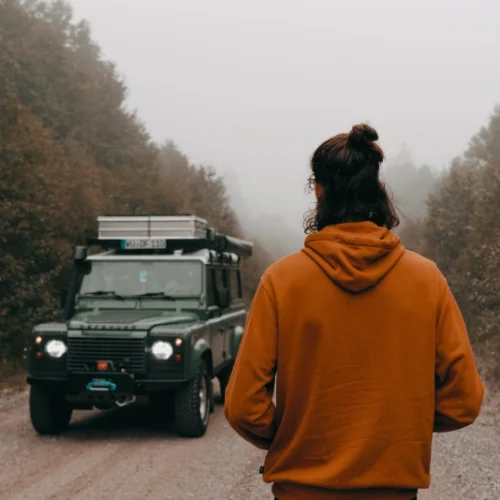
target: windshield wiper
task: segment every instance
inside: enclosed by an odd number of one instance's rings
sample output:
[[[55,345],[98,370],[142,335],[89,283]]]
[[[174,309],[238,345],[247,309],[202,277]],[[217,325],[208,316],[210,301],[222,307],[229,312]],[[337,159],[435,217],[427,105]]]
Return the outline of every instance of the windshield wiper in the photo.
[[[130,297],[126,297],[122,295],[120,295],[113,291],[105,291],[99,290],[101,291],[95,291],[84,293],[79,296],[84,297],[92,297],[96,296],[109,297],[115,298],[119,300],[124,300]]]
[[[167,294],[163,292],[147,292],[149,293],[145,293],[137,295],[138,300],[139,299],[146,298],[160,298],[168,300],[183,300],[199,298],[197,296],[185,295],[183,296],[179,295],[175,295],[175,296]]]
[[[159,298],[163,298],[169,300],[175,300],[176,297],[166,294],[163,292],[147,292],[149,293],[144,293],[137,295],[138,300],[139,299],[144,298],[154,298],[158,297]]]

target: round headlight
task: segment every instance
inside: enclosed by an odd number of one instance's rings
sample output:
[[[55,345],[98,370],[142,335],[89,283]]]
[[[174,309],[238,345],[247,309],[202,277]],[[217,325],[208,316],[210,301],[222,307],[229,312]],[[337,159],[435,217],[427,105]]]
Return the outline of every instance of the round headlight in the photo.
[[[60,358],[66,353],[67,349],[66,345],[63,341],[59,340],[49,340],[45,346],[45,350],[51,357],[56,358]]]
[[[153,356],[159,360],[167,360],[171,357],[173,353],[173,349],[172,345],[168,342],[162,341],[156,341],[152,346],[152,352]]]

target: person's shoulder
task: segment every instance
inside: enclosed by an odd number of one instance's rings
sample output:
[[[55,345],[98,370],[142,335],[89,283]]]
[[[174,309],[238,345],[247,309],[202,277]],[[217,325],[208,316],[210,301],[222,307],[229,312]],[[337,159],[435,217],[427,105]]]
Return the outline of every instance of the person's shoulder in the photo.
[[[405,250],[401,260],[401,264],[406,267],[411,269],[420,274],[425,274],[426,276],[440,274],[438,267],[434,261],[416,252],[406,249]]]
[[[283,278],[291,275],[291,273],[295,274],[303,268],[308,266],[311,260],[301,251],[299,251],[285,256],[279,259],[269,266],[263,274],[263,278],[270,279]]]

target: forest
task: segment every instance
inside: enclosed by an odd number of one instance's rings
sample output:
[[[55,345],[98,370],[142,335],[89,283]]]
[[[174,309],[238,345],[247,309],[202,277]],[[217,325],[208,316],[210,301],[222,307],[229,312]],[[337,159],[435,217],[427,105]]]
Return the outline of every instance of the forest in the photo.
[[[460,306],[486,379],[500,378],[500,187],[500,104],[493,109],[488,123],[484,126],[470,139],[468,147],[464,153],[452,159],[448,169],[440,172],[425,165],[415,166],[408,149],[403,149],[398,157],[384,170],[384,179],[393,193],[401,212],[402,223],[397,231],[406,247],[433,260],[445,275]]]
[[[243,227],[232,205],[224,179],[210,166],[193,164],[170,139],[158,144],[151,139],[145,126],[126,106],[127,88],[113,63],[104,59],[87,22],[74,22],[71,8],[65,1],[19,0],[0,0],[0,360],[5,363],[21,358],[26,339],[35,323],[51,319],[58,314],[59,288],[67,281],[72,247],[93,234],[97,215],[105,213],[126,214],[194,213],[206,218],[220,231],[243,237],[250,234],[255,244],[255,256],[246,263],[246,295],[249,301],[264,268],[289,249],[286,245],[280,249],[265,247],[255,239],[255,231]],[[495,107],[488,123],[472,138],[466,152],[450,161],[449,169],[440,172],[428,165],[416,166],[406,148],[384,169],[383,175],[401,207],[404,224],[397,230],[406,246],[434,260],[446,276],[461,307],[478,354],[492,374],[500,375],[500,231],[500,107]],[[266,234],[275,232],[281,221],[271,220]]]
[[[209,166],[193,165],[171,140],[155,144],[136,115],[127,111],[124,106],[127,90],[114,65],[102,58],[100,49],[91,37],[87,22],[73,23],[71,7],[64,2],[0,0],[0,221],[0,360],[19,359],[33,324],[52,318],[58,314],[58,289],[67,281],[73,246],[94,235],[98,214],[136,214],[193,213],[208,219],[219,231],[238,236],[245,236],[231,205],[223,179]],[[253,258],[246,263],[245,295],[250,296],[269,258],[257,240]]]

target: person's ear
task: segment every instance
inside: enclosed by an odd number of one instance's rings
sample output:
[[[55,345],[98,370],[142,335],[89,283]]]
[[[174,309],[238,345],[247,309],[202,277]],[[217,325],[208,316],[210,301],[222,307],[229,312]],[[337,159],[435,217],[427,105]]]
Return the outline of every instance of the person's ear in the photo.
[[[315,182],[314,187],[314,189],[317,200],[323,195],[324,190],[322,186],[319,183]]]

